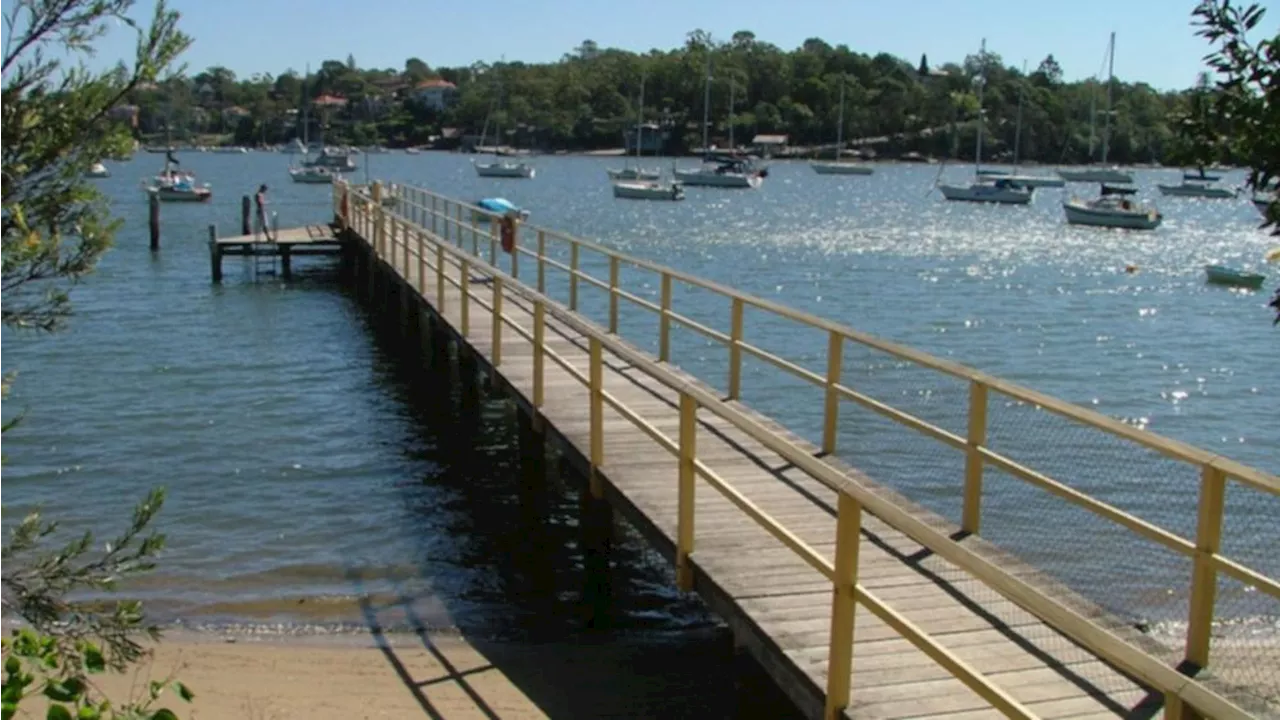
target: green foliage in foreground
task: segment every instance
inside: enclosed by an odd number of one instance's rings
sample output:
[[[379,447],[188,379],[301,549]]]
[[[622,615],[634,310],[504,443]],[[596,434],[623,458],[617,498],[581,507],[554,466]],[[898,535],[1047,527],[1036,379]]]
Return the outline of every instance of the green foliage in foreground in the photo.
[[[1253,191],[1272,193],[1266,220],[1274,235],[1280,235],[1280,194],[1275,190],[1280,183],[1280,31],[1254,42],[1249,36],[1263,23],[1266,12],[1259,4],[1240,5],[1227,0],[1204,0],[1192,14],[1199,34],[1215,47],[1204,59],[1212,74],[1212,93],[1204,92],[1178,127],[1182,158],[1190,164],[1207,164],[1225,153],[1239,157],[1250,170],[1248,185]],[[1280,292],[1279,288],[1269,305],[1276,310],[1275,324],[1280,324]]]
[[[158,79],[190,41],[176,29],[178,16],[158,1],[150,28],[140,29],[129,15],[134,0],[20,0],[5,5],[4,19],[6,38],[0,108],[3,210],[0,220],[3,235],[0,321],[8,329],[56,330],[70,312],[68,287],[92,270],[110,244],[120,221],[112,218],[105,199],[84,177],[92,163],[130,149],[130,135],[107,115],[139,83]],[[163,504],[164,490],[156,489],[137,506],[127,530],[98,550],[89,532],[49,549],[59,525],[34,511],[13,529],[0,550],[0,593],[5,617],[24,624],[3,640],[2,714],[5,720],[30,709],[32,699],[45,703],[49,720],[106,718],[124,720],[176,718],[171,709],[154,707],[167,686],[187,701],[192,693],[182,684],[152,683],[145,698],[115,703],[95,688],[92,677],[107,671],[123,671],[146,654],[138,639],[158,638],[157,629],[146,624],[139,602],[97,600],[127,577],[151,570],[165,538],[148,529]],[[135,65],[97,74],[54,58],[67,55],[74,59],[93,53],[93,42],[116,22],[139,31]],[[21,416],[5,421],[0,431],[8,433]],[[6,397],[12,374],[4,376],[0,389]]]

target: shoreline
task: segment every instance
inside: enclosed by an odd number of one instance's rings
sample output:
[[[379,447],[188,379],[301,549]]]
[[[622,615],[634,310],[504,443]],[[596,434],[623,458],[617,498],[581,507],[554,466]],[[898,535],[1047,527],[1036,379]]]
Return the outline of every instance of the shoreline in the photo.
[[[116,702],[141,695],[151,680],[180,679],[196,694],[189,706],[167,692],[157,707],[170,706],[180,717],[279,720],[303,717],[319,720],[416,717],[459,718],[663,717],[674,718],[792,717],[793,711],[760,670],[745,670],[726,629],[678,642],[602,632],[547,642],[514,642],[471,639],[460,634],[367,631],[363,633],[284,635],[171,629],[149,651],[150,655],[127,673],[94,676],[95,684]],[[44,708],[32,701],[26,712],[42,718]]]

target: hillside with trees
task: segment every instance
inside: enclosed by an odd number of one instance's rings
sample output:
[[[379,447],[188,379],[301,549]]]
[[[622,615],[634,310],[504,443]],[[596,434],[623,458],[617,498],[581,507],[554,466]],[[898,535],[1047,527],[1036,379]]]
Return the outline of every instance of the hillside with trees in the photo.
[[[866,145],[890,154],[912,151],[942,157],[969,155],[978,111],[975,91],[978,74],[985,74],[989,157],[1011,154],[1019,97],[1023,97],[1021,154],[1024,159],[1051,163],[1088,161],[1091,142],[1089,117],[1096,105],[1099,128],[1106,89],[1104,81],[1064,82],[1062,69],[1051,53],[1027,73],[1009,66],[993,51],[937,65],[922,56],[917,63],[884,54],[872,56],[815,38],[787,51],[740,30],[728,42],[716,42],[704,31],[693,31],[682,48],[641,53],[600,47],[589,39],[556,62],[537,64],[517,62],[434,68],[419,58],[409,58],[402,68],[365,69],[353,59],[326,61],[306,78],[294,70],[242,79],[220,67],[144,87],[133,95],[139,133],[148,138],[171,137],[175,142],[199,133],[218,133],[237,145],[280,144],[300,135],[303,102],[311,101],[312,140],[323,126],[328,143],[423,145],[442,135],[479,134],[485,126],[503,129],[500,143],[544,150],[586,150],[622,146],[623,129],[635,123],[642,79],[645,86],[645,120],[664,127],[668,152],[682,152],[701,144],[704,78],[709,59],[714,77],[710,101],[712,136],[723,144],[729,134],[731,86],[734,98],[733,130],[740,143],[757,134],[786,134],[792,146],[829,145],[835,138],[841,83],[846,84],[845,138],[878,139]],[[1113,102],[1110,159],[1122,163],[1157,162],[1175,153],[1175,125],[1188,114],[1196,90],[1161,92],[1144,83],[1116,80],[1111,87]],[[451,86],[444,104],[425,102],[421,88]],[[1099,38],[1100,67],[1105,39]]]

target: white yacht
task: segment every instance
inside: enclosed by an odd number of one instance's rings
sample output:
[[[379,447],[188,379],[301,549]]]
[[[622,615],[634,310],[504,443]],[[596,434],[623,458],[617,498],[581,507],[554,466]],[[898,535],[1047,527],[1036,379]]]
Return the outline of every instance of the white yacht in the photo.
[[[1153,230],[1162,223],[1162,216],[1155,207],[1132,201],[1120,195],[1107,194],[1107,188],[1104,186],[1102,196],[1092,200],[1071,199],[1063,204],[1066,219],[1069,224],[1139,230]]]

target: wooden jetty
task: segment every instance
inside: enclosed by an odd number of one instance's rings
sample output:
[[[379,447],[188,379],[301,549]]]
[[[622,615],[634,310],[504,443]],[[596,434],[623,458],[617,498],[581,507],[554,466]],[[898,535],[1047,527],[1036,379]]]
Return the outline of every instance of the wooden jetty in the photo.
[[[312,255],[336,255],[343,251],[345,243],[336,233],[334,226],[319,224],[274,231],[270,236],[256,233],[229,237],[218,237],[216,225],[209,226],[209,247],[212,282],[222,282],[222,259],[229,256],[246,256],[255,258],[255,273],[262,271],[257,261],[269,260],[273,270],[275,260],[279,259],[281,276],[288,279],[292,273],[292,257]]]
[[[417,188],[399,187],[390,209],[377,183],[368,194],[338,182],[334,188],[335,221],[350,243],[355,281],[377,306],[400,314],[407,333],[446,338],[483,365],[529,419],[526,424],[549,436],[585,471],[589,496],[618,510],[675,566],[678,586],[698,593],[732,628],[736,638],[807,716],[863,718],[1109,717],[1247,718],[1276,712],[1273,690],[1233,678],[1226,655],[1211,657],[1218,583],[1241,582],[1278,608],[1280,581],[1227,555],[1231,530],[1223,525],[1225,490],[1271,499],[1280,494],[1280,478],[991,376],[717,284],[579,239],[517,223]],[[982,537],[983,478],[986,467],[1000,471],[1187,559],[1190,600],[1184,644],[1168,648]],[[988,409],[997,399],[1018,401],[1185,464],[1200,474],[1200,500],[1191,538],[1137,517],[999,452],[987,442]],[[841,406],[853,403],[954,449],[963,461],[962,476],[938,479],[964,489],[959,525],[926,510],[836,457]],[[871,347],[906,363],[962,380],[968,388],[967,428],[955,433],[869,396],[842,377],[844,351],[854,346]],[[763,360],[815,385],[824,394],[822,442],[813,444],[741,402],[743,357]],[[829,338],[824,374],[751,344],[744,331],[747,309],[782,316]],[[671,328],[679,324],[728,347],[728,392],[716,389],[671,363]],[[674,305],[676,283],[723,296],[729,319],[728,333],[696,322]],[[618,332],[622,301],[651,311],[658,320],[657,356],[644,352]],[[655,302],[620,285],[622,266],[650,272],[661,297]],[[568,278],[569,302],[561,304],[547,294],[551,272]],[[586,287],[595,288],[603,324],[587,319]],[[583,269],[587,252],[606,258],[607,277]],[[568,245],[567,263],[546,252],[552,242]]]

